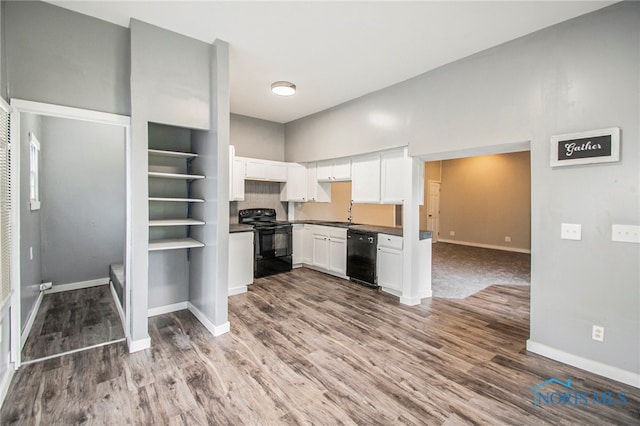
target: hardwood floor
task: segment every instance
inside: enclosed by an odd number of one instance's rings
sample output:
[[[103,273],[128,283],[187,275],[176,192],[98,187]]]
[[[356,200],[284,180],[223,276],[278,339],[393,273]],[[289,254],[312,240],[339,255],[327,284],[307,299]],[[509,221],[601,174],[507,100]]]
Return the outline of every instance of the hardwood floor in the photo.
[[[640,420],[638,390],[527,352],[524,345],[528,335],[529,288],[524,286],[492,286],[465,300],[431,299],[416,307],[401,306],[395,297],[307,269],[255,280],[248,293],[229,298],[231,333],[215,338],[186,310],[149,319],[152,349],[128,355],[125,344],[116,344],[26,366],[16,373],[1,413],[1,424],[221,424],[225,425],[338,424],[384,425],[389,424],[531,424],[638,424]],[[574,389],[586,392],[626,392],[627,405],[533,405],[533,387],[553,377],[563,381],[570,378]],[[546,390],[562,392],[563,388],[552,383]]]
[[[25,362],[124,338],[124,334],[121,321],[109,285],[103,285],[88,288],[49,294],[45,294],[33,324],[31,331],[23,349],[22,360]]]

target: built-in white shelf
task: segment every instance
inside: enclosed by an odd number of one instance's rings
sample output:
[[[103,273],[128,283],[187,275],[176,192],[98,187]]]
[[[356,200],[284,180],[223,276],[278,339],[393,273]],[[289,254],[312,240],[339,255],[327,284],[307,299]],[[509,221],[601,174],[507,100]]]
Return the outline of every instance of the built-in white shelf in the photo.
[[[172,173],[158,172],[151,172],[151,171],[147,173],[149,177],[163,178],[172,179],[185,179],[190,180],[203,179],[206,177],[201,175],[183,174]]]
[[[173,219],[153,220],[149,220],[149,227],[166,226],[181,226],[200,225],[204,225],[206,222],[189,218],[185,218],[183,219]]]
[[[164,157],[183,158],[187,159],[194,158],[198,156],[198,154],[192,153],[173,151],[162,150],[152,149],[148,149],[149,156],[150,155],[160,156]]]
[[[153,241],[149,241],[148,250],[151,251],[157,251],[168,250],[183,249],[203,247],[206,245],[201,242],[191,238],[183,238],[181,239],[169,239]]]
[[[177,198],[157,197],[149,197],[149,201],[158,202],[173,202],[194,203],[201,203],[205,201],[204,199],[190,198]]]

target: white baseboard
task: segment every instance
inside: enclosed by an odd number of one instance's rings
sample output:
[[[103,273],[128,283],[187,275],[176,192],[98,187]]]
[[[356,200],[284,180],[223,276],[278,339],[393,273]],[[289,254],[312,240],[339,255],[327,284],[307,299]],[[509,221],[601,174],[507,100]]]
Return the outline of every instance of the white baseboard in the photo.
[[[129,349],[129,353],[132,353],[144,350],[150,348],[151,344],[151,341],[150,337],[144,338],[146,339],[133,340],[132,341],[130,337],[127,337],[127,344]]]
[[[180,302],[168,305],[166,305],[154,308],[148,308],[148,317],[151,317],[169,313],[178,311],[188,309],[188,302]]]
[[[492,249],[506,251],[530,254],[532,250],[528,249],[524,249],[505,246],[493,245],[477,243],[463,241],[443,239],[438,239],[438,242],[454,244],[469,246],[475,247]]]
[[[119,298],[114,286],[113,282],[110,282],[110,287],[112,295],[119,315],[124,329],[126,330],[125,319],[125,315]]]
[[[44,292],[41,292],[40,291],[33,308],[28,318],[24,328],[21,333],[20,337],[20,351],[22,351],[31,331],[37,314],[44,296]]]
[[[9,363],[6,367],[2,380],[0,383],[0,406],[2,406],[7,395],[10,384],[14,374],[15,370],[12,363]]]
[[[97,286],[106,285],[110,283],[109,277],[106,277],[97,279],[71,283],[54,285],[51,289],[45,291],[45,294],[57,293],[59,292],[75,290],[88,288]]]
[[[404,305],[411,306],[421,305],[421,298],[419,297],[410,297],[400,296],[400,303]]]
[[[188,308],[191,313],[208,329],[213,336],[218,336],[226,333],[230,331],[230,324],[228,321],[220,325],[215,325],[197,308],[193,304],[189,302],[188,304]]]
[[[232,288],[228,290],[228,296],[231,296],[246,293],[248,289],[247,286],[241,286],[243,287],[238,287]]]
[[[527,350],[534,353],[596,374],[640,389],[640,374],[628,371],[596,361],[585,358],[533,341],[529,338],[526,345]]]

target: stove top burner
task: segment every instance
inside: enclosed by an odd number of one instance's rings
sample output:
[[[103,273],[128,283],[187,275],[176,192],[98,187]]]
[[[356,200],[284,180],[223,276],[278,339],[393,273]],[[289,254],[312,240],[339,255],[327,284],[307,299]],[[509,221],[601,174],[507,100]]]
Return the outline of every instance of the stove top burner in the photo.
[[[276,220],[276,214],[275,209],[263,208],[256,209],[244,209],[239,211],[239,223],[252,225],[259,228],[290,225],[290,222]]]

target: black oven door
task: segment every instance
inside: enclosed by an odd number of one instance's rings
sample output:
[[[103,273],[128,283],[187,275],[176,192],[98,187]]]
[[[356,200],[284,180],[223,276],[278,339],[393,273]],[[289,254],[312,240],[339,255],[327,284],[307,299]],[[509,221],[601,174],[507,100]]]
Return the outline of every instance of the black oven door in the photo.
[[[292,226],[284,226],[264,227],[254,230],[255,234],[255,248],[254,277],[258,278],[292,270]]]
[[[265,227],[255,230],[255,256],[256,260],[276,258],[278,257],[289,256],[292,254],[292,230],[291,226],[275,227]]]

